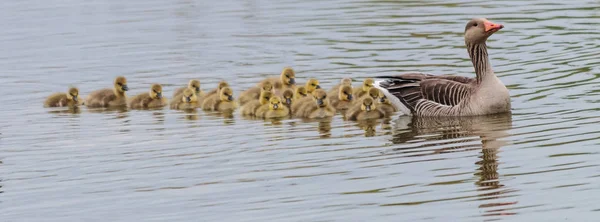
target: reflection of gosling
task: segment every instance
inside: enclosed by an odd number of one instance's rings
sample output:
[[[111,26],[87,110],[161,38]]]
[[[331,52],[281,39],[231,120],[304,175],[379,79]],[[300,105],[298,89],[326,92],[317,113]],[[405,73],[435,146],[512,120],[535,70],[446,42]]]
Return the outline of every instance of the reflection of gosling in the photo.
[[[285,67],[282,71],[279,77],[272,77],[265,79],[272,83],[274,88],[276,91],[275,93],[289,88],[290,89],[294,89],[296,81],[295,80],[295,74],[294,70],[290,67]]]
[[[291,89],[287,89],[283,92],[282,96],[284,105],[289,109],[291,109],[292,104],[294,100],[294,93]]]
[[[377,107],[372,97],[364,97],[359,104],[356,104],[356,106],[360,106],[360,108],[354,107],[347,113],[347,119],[352,120],[362,120],[377,119],[385,117],[385,113],[380,109]]]
[[[115,79],[113,89],[103,89],[92,92],[89,94],[86,100],[85,105],[92,108],[99,107],[119,107],[126,106],[127,102],[125,92],[128,90],[127,81],[125,77],[120,76]]]
[[[336,108],[336,110],[345,110],[351,107],[353,100],[352,90],[351,86],[345,85],[341,86],[343,87],[338,88],[338,93],[334,96],[329,96],[330,101],[332,106]]]
[[[211,111],[228,112],[232,112],[233,111],[237,108],[237,104],[235,103],[232,90],[228,87],[225,87],[220,90],[219,94],[214,95],[209,97],[205,99],[202,105],[202,109],[204,110]]]
[[[306,91],[309,94],[313,93],[316,89],[320,89],[319,81],[316,79],[311,78],[305,85]]]
[[[245,104],[241,107],[241,113],[242,115],[251,116],[255,115],[258,108],[264,105],[266,105],[273,95],[273,93],[269,91],[263,91],[260,96],[258,100],[254,100],[249,102]]]
[[[294,96],[294,100],[297,101],[301,100],[301,99],[306,97],[307,96],[307,92],[305,87],[303,86],[299,86],[295,89]]]
[[[217,88],[210,91],[204,95],[204,98],[207,98],[211,96],[217,95],[221,89],[225,87],[229,87],[229,84],[225,81],[220,81],[218,84]],[[199,98],[199,100],[202,100],[202,98]]]
[[[373,86],[374,82],[372,78],[368,78],[364,80],[362,86],[354,89],[354,94],[355,98],[360,98],[368,93],[368,92]]]
[[[143,93],[136,96],[129,102],[129,107],[133,109],[152,108],[156,108],[163,107],[167,105],[167,99],[162,96],[162,86],[159,84],[153,84],[150,89],[149,93]]]
[[[392,116],[394,112],[398,111],[397,110],[391,103],[389,100],[381,90],[380,89],[379,99],[379,103],[378,105],[382,111],[386,114],[386,117]]]
[[[327,93],[330,98],[334,97],[333,96],[333,95],[337,95],[338,92],[340,87],[346,85],[352,87],[352,79],[350,78],[343,78],[338,85],[336,85],[330,89]]]
[[[194,91],[196,95],[196,96],[200,97],[204,96],[205,92],[201,90],[200,81],[196,79],[192,79],[194,80],[190,80],[187,87],[182,87],[175,90],[173,94],[173,98],[174,98],[180,94],[187,88],[188,88]]]
[[[243,105],[249,102],[254,100],[258,100],[261,94],[261,92],[265,91],[272,92],[273,90],[273,85],[270,81],[266,80],[263,80],[257,87],[253,87],[241,93],[239,97],[239,101],[240,105]]]
[[[297,107],[295,103],[293,106],[297,108],[293,112],[295,117],[309,118],[313,119],[314,118],[321,118],[330,117],[334,115],[336,111],[330,104],[329,99],[328,99],[325,91],[321,89],[316,89],[312,94],[312,96],[301,100],[304,101],[299,101],[301,107]],[[307,102],[304,100],[312,100],[314,102]]]
[[[195,93],[195,90],[193,90],[188,88],[183,91],[183,93],[179,94],[173,98],[172,99],[170,106],[171,109],[178,109],[182,110],[195,109],[199,107],[198,98]]]
[[[282,103],[281,99],[282,98],[278,96],[274,96],[269,100],[268,105],[268,109],[263,109],[263,107],[259,108],[256,113],[257,118],[258,117],[267,118],[278,118],[285,117],[289,115],[289,109]]]
[[[52,94],[45,100],[44,105],[46,107],[63,107],[68,106],[70,106],[68,107],[81,105],[81,102],[79,100],[79,91],[76,87],[72,87],[66,92],[68,93],[56,93]]]

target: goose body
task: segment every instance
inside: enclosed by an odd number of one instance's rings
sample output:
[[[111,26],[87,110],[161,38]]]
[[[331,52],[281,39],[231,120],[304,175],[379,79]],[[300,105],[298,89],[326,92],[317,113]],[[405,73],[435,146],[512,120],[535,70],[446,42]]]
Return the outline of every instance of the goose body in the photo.
[[[511,108],[509,91],[499,78],[495,75],[489,62],[485,40],[504,26],[492,23],[485,19],[472,19],[465,28],[465,42],[475,70],[476,78],[448,75],[435,75],[424,73],[409,73],[393,76],[383,76],[381,80],[376,81],[374,86],[380,89],[384,94],[397,109],[408,115],[423,116],[470,116],[509,112]]]

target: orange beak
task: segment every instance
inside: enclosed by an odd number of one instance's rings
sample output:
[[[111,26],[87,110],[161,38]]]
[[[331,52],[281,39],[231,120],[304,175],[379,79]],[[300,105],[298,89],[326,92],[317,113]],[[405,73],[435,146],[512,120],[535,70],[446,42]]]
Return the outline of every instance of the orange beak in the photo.
[[[487,21],[484,22],[485,30],[487,32],[491,32],[489,31],[495,32],[503,28],[504,26],[501,24],[497,24]]]

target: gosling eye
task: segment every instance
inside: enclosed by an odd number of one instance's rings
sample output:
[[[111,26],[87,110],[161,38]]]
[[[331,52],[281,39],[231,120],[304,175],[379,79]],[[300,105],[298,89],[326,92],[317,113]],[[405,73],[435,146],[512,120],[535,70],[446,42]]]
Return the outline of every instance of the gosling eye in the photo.
[[[474,28],[475,27],[479,25],[476,23],[473,24]]]
[[[289,75],[285,75],[286,78],[290,78]]]
[[[117,83],[117,85],[122,86],[124,84],[120,83]]]

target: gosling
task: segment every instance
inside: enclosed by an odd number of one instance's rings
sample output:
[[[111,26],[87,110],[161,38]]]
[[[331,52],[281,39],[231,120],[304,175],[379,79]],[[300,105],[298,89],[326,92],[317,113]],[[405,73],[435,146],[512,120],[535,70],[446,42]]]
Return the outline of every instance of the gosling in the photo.
[[[204,100],[202,105],[202,109],[208,111],[231,112],[232,112],[238,107],[234,100],[232,89],[228,87],[223,87],[218,94],[209,97]]]
[[[253,87],[241,93],[239,97],[239,101],[240,105],[243,105],[249,102],[254,100],[258,100],[260,96],[263,91],[273,92],[273,85],[270,81],[266,80],[263,80],[257,87]]]
[[[80,101],[79,100],[79,92],[78,88],[72,87],[65,93],[54,93],[47,97],[47,98],[44,103],[44,107],[67,107],[65,106],[71,107],[81,105]]]
[[[188,110],[195,109],[199,107],[198,98],[195,93],[195,90],[190,89],[186,87],[182,93],[177,95],[178,96],[173,97],[170,106],[171,109],[185,110]]]
[[[92,108],[105,107],[125,107],[127,104],[126,91],[128,91],[127,81],[125,77],[119,75],[114,81],[113,89],[103,89],[92,92],[89,94],[85,102],[85,105]]]
[[[260,96],[258,100],[254,100],[247,103],[242,106],[241,107],[241,114],[245,116],[253,116],[255,115],[258,108],[264,105],[267,105],[269,100],[273,97],[273,93],[269,91],[263,91]]]
[[[385,114],[382,110],[378,108],[373,99],[374,98],[368,97],[364,97],[359,104],[355,104],[360,108],[355,107],[350,110],[347,114],[347,119],[357,121],[384,118]]]
[[[173,94],[173,98],[184,92],[185,89],[188,88],[194,91],[197,97],[201,97],[205,95],[204,91],[202,91],[200,83],[200,81],[196,79],[193,79],[188,82],[188,86],[186,87],[182,87],[175,90]]]
[[[157,108],[163,107],[168,104],[168,100],[162,96],[162,86],[159,84],[152,84],[149,93],[143,93],[136,96],[129,102],[129,107],[133,109]]]
[[[331,117],[335,114],[336,110],[330,104],[329,100],[325,91],[321,89],[317,89],[312,93],[312,97],[306,98],[302,100],[312,99],[313,102],[302,102],[300,108],[295,105],[292,106],[297,108],[293,112],[296,117],[313,119],[320,118],[324,118]]]
[[[338,93],[334,96],[329,96],[330,100],[332,106],[336,108],[336,110],[346,110],[350,108],[353,102],[352,87],[348,85],[344,85],[338,88]]]
[[[368,78],[364,80],[362,86],[354,89],[354,95],[356,98],[360,98],[368,93],[368,91],[372,88],[373,88],[374,81],[372,78]]]
[[[280,118],[284,117],[289,116],[290,112],[288,108],[282,103],[281,98],[282,97],[277,96],[273,96],[269,101],[268,105],[268,109],[263,109],[261,106],[261,108],[257,110],[256,116],[259,117],[268,119],[273,118]]]

